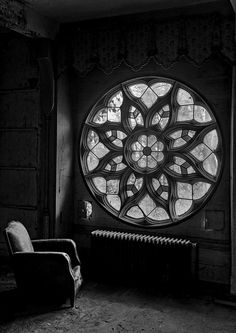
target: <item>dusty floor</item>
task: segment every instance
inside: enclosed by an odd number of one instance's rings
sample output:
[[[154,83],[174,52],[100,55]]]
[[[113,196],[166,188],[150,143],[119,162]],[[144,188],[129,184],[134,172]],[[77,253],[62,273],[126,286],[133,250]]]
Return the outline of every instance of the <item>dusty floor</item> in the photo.
[[[0,332],[16,333],[65,332],[69,333],[92,332],[125,332],[186,333],[236,333],[236,308],[222,305],[215,303],[212,296],[201,296],[175,295],[164,292],[153,292],[138,288],[132,288],[117,286],[109,286],[92,282],[86,283],[81,290],[76,301],[76,306],[74,309],[65,306],[60,308],[49,308],[25,305],[16,301],[14,286],[10,277],[0,280],[0,297],[1,315]]]

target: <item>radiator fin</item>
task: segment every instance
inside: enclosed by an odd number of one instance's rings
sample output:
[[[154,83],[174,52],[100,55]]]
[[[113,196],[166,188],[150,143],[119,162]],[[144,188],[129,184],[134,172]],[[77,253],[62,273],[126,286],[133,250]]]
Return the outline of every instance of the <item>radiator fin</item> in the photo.
[[[91,241],[93,273],[94,277],[111,281],[114,280],[124,282],[140,282],[172,284],[179,286],[184,286],[196,279],[197,268],[197,244],[185,239],[169,237],[158,236],[116,231],[96,230],[91,233]]]

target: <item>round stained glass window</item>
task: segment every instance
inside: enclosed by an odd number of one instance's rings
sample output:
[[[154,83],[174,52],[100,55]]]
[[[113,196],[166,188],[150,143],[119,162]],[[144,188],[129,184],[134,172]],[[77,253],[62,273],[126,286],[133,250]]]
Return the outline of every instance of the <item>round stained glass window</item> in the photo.
[[[180,82],[160,77],[144,77],[121,83],[105,94],[94,106],[89,113],[82,130],[80,146],[80,159],[82,170],[85,180],[93,195],[104,208],[122,221],[145,227],[154,227],[171,225],[189,217],[202,207],[207,201],[217,185],[222,165],[222,143],[220,131],[215,118],[211,110],[204,100],[194,91]]]

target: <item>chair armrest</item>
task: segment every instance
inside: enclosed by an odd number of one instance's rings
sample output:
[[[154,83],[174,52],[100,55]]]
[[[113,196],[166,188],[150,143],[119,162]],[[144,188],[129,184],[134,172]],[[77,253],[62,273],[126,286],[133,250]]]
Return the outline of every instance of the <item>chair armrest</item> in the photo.
[[[20,278],[20,276],[26,277],[26,280],[39,280],[43,284],[44,281],[50,280],[56,277],[64,276],[68,280],[74,279],[73,271],[71,266],[71,262],[69,257],[66,253],[60,252],[15,252],[12,256],[13,263],[16,275],[16,278]]]
[[[32,240],[32,243],[35,250],[36,251],[44,252],[45,251],[49,252],[53,251],[60,252],[64,252],[68,254],[71,260],[72,267],[74,267],[78,265],[80,265],[80,261],[77,250],[75,242],[71,239],[38,239],[36,240]]]

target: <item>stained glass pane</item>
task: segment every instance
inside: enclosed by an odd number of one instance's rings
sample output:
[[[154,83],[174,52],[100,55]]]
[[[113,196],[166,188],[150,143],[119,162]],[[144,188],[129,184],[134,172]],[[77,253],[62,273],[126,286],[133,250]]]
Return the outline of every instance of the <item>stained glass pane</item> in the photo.
[[[164,156],[165,155],[161,152],[152,152],[151,155],[154,159],[155,158],[156,161],[159,162],[163,160]]]
[[[203,168],[210,174],[214,176],[216,176],[218,168],[218,160],[215,154],[213,152],[203,163]]]
[[[139,160],[143,155],[143,153],[141,152],[133,152],[131,156],[133,161],[135,161],[135,162]]]
[[[150,147],[157,141],[156,136],[152,135],[151,135],[149,136],[148,137],[148,147]]]
[[[218,136],[216,131],[215,129],[211,131],[205,135],[204,140],[203,140],[206,145],[213,151],[216,150],[216,149],[218,145]]]
[[[98,190],[103,193],[106,193],[106,182],[105,178],[101,177],[94,177],[93,180],[93,182],[95,186],[97,189]]]
[[[186,141],[181,138],[177,139],[174,141],[173,147],[178,148],[176,147],[180,147],[186,144]]]
[[[157,220],[158,221],[163,221],[169,219],[169,216],[165,209],[164,209],[161,207],[157,207],[147,216],[151,219],[155,221]]]
[[[152,125],[154,125],[158,124],[161,118],[159,114],[160,113],[155,113],[155,114],[152,120]]]
[[[140,83],[138,84],[130,85],[128,88],[131,94],[135,97],[140,98],[148,87],[146,84]]]
[[[118,147],[123,147],[123,144],[121,140],[117,139],[113,140],[112,143],[116,145]]]
[[[168,192],[163,192],[162,191],[161,196],[164,200],[168,200]]]
[[[197,132],[193,130],[189,130],[188,132],[188,136],[192,138],[195,134]]]
[[[160,186],[160,183],[157,179],[153,178],[152,181],[153,186],[156,191]]]
[[[170,134],[170,137],[174,139],[180,138],[182,134],[182,130],[177,130],[179,131],[175,131],[175,132]]]
[[[156,205],[152,199],[149,195],[145,195],[145,197],[140,201],[138,205],[139,205],[139,206],[142,210],[143,212],[146,216],[150,214],[150,212],[156,208]]]
[[[192,150],[191,153],[197,160],[202,161],[208,157],[210,155],[211,151],[205,144],[200,144]]]
[[[121,112],[120,108],[108,108],[108,121],[118,123],[122,122],[121,121]]]
[[[119,180],[117,179],[110,179],[112,180],[108,180],[107,183],[107,194],[118,194],[119,192]]]
[[[139,111],[133,106],[131,106],[129,113],[129,117],[128,119],[130,127],[133,129],[138,125],[139,125],[143,126],[144,124],[143,118],[140,112],[141,111]]]
[[[87,162],[88,170],[90,171],[94,170],[98,165],[99,163],[99,159],[91,152],[90,151],[87,158]]]
[[[157,162],[154,160],[152,156],[148,156],[147,159],[147,164],[149,168],[155,168],[157,166]]]
[[[162,110],[166,112],[170,110],[170,108],[168,104],[164,106],[163,106]]]
[[[103,110],[98,111],[96,115],[94,116],[93,121],[94,123],[99,124],[104,124],[107,120],[107,109],[105,108],[101,109]]]
[[[91,130],[92,131],[89,131],[87,138],[87,143],[90,150],[95,146],[96,146],[99,141],[99,137],[98,137],[97,133]]]
[[[135,175],[132,173],[129,177],[128,181],[127,182],[127,190],[128,188],[127,195],[130,196],[131,196],[136,193],[140,190],[143,184],[143,178],[140,178],[136,179]]]
[[[171,88],[172,86],[171,84],[163,82],[159,82],[154,84],[151,86],[151,88],[157,95],[157,96],[161,97],[167,94]]]
[[[99,158],[101,158],[105,156],[109,151],[109,149],[107,149],[107,148],[103,143],[99,142],[92,150],[92,151],[94,154],[95,155]]]
[[[192,166],[191,166],[187,168],[187,173],[190,174],[196,173]]]
[[[176,157],[175,155],[174,160],[177,165],[181,165],[185,163],[185,160],[184,159],[177,156]]]
[[[155,103],[157,99],[157,96],[149,87],[144,93],[141,98],[142,102],[146,105],[147,108],[149,108]]]
[[[108,106],[111,108],[118,108],[122,105],[123,101],[123,95],[121,91],[119,91],[113,95],[108,102]]]
[[[159,179],[159,180],[161,184],[161,185],[166,186],[168,186],[168,182],[166,176],[163,174],[162,174]]]
[[[138,139],[138,140],[143,147],[146,147],[147,145],[147,136],[145,135],[141,135]]]
[[[117,130],[119,131],[114,130],[112,131],[108,131],[106,132],[106,136],[109,138],[112,143],[119,147],[123,147],[123,143],[122,141],[127,135],[121,131]]]
[[[179,198],[188,199],[192,199],[192,185],[188,183],[185,183],[177,182],[177,194]]]
[[[116,210],[119,211],[121,207],[121,200],[119,196],[117,195],[107,195],[107,200],[111,207],[112,207]]]
[[[164,105],[162,109],[155,113],[152,119],[152,125],[157,125],[157,123],[162,130],[167,126],[169,120],[170,114],[169,110],[170,111],[169,105]]]
[[[146,156],[142,156],[140,160],[138,160],[138,163],[139,167],[144,168],[146,168],[147,164],[147,160]]]
[[[167,200],[168,198],[168,192],[167,185],[168,187],[168,182],[164,174],[162,174],[158,180],[155,178],[152,179],[152,184],[154,188],[155,192],[156,191],[158,190],[158,194],[164,199]]]
[[[127,167],[124,163],[120,163],[117,165],[117,169],[115,170],[119,171],[125,169]]]
[[[117,137],[122,140],[128,136],[123,132],[118,130],[117,133]]]
[[[169,120],[169,118],[162,118],[159,122],[159,124],[162,130],[163,129],[166,127]]]
[[[183,106],[179,107],[178,112],[177,121],[191,121],[193,118],[193,106],[191,105],[186,105],[188,106]]]
[[[179,89],[177,93],[177,101],[179,105],[187,105],[195,103],[193,102],[193,98],[190,93],[183,89]]]
[[[123,163],[122,162],[123,157],[122,156],[118,156],[114,158],[113,157],[112,161],[111,161],[106,165],[105,170],[111,171],[111,169],[114,173],[114,171],[118,171],[126,168],[127,166]]]
[[[137,180],[136,178],[135,185],[138,190],[140,190],[143,184],[143,178],[138,178]]]
[[[179,174],[181,174],[181,169],[179,165],[173,164],[175,165],[171,165],[169,168],[175,172]]]
[[[133,172],[129,177],[127,183],[128,184],[134,184],[134,183],[136,179],[135,175],[134,174]]]
[[[134,206],[130,208],[127,212],[127,216],[131,217],[135,219],[138,219],[144,217],[143,213],[139,207],[138,206]]]
[[[136,118],[136,121],[138,125],[144,125],[144,123],[143,118],[140,112],[139,112]]]
[[[108,131],[107,130],[106,135],[108,138],[112,136],[112,131]]]
[[[175,204],[175,209],[177,217],[178,216],[180,216],[189,211],[192,205],[192,200],[182,199],[178,199]]]
[[[200,123],[206,123],[212,120],[212,119],[209,113],[208,112],[203,106],[195,105],[194,108],[194,117],[195,121],[199,122]]]
[[[155,143],[151,148],[152,152],[157,151],[162,151],[164,148],[164,146],[162,142],[159,141]]]
[[[144,147],[138,142],[136,140],[131,146],[132,150],[135,151],[142,151]]]
[[[203,182],[196,182],[193,186],[193,199],[196,200],[201,198],[207,193],[211,186],[209,183]]]
[[[130,118],[128,119],[129,123],[130,126],[132,130],[133,129],[135,128],[137,124],[136,119],[132,118]]]
[[[123,156],[118,156],[113,159],[116,163],[121,163],[123,159]]]

